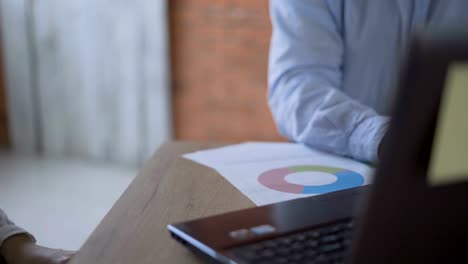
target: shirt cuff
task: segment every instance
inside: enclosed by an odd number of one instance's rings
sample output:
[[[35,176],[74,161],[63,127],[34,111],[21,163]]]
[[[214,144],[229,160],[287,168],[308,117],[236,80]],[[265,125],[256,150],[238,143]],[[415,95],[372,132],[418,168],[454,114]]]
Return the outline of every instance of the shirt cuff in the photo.
[[[36,239],[29,233],[23,229],[18,227],[14,225],[7,225],[0,228],[0,247],[1,247],[5,240],[15,235],[19,235],[22,234],[29,236],[35,243],[36,241]]]
[[[366,119],[358,125],[351,135],[348,146],[350,154],[353,158],[364,161],[369,161],[375,164],[378,160],[378,148],[384,136],[387,131],[390,121],[390,117],[380,116],[374,116]]]

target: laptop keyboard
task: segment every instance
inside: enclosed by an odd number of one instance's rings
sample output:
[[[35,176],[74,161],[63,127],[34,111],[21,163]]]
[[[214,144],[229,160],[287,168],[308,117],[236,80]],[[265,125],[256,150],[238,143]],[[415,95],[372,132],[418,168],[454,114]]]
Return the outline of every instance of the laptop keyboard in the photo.
[[[240,263],[266,263],[277,264],[288,263],[309,263],[314,264],[343,263],[345,253],[351,242],[351,237],[353,224],[351,220],[345,221],[290,235],[276,238],[245,246],[233,250],[234,255],[240,260]]]

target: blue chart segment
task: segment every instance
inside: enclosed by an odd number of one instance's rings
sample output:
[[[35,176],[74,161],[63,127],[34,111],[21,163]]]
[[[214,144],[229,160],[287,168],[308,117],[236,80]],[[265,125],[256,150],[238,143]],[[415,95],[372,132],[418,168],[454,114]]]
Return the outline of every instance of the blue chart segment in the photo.
[[[320,166],[300,166],[295,166],[273,169],[261,174],[258,179],[261,184],[268,188],[281,192],[300,194],[321,194],[356,187],[364,185],[364,177],[360,174],[353,171],[340,168]],[[288,175],[300,172],[313,172],[328,173],[333,175],[338,179],[332,183],[321,185],[302,185],[288,182],[285,179]]]

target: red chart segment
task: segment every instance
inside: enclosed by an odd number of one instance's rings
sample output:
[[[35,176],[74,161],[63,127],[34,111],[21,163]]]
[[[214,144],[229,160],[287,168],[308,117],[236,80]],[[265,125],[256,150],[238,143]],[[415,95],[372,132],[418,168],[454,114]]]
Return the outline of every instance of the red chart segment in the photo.
[[[295,172],[289,168],[278,168],[280,169],[275,169],[268,171],[264,173],[259,176],[258,181],[263,185],[271,189],[283,192],[292,193],[302,193],[305,186],[292,183],[286,182],[284,178],[288,175]]]

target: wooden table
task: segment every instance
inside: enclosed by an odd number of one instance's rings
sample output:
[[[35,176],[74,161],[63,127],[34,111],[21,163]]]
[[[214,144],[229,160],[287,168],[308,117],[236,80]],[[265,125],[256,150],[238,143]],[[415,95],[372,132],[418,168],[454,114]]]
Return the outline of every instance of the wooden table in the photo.
[[[216,147],[221,145],[193,143],[175,142],[163,145],[146,165],[94,231],[82,248],[69,264],[133,264],[176,263],[202,263],[199,259],[186,249],[173,240],[166,229],[167,224],[226,212],[255,206],[243,195],[239,191],[213,170],[185,159],[181,158],[181,154],[198,150]]]

